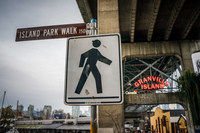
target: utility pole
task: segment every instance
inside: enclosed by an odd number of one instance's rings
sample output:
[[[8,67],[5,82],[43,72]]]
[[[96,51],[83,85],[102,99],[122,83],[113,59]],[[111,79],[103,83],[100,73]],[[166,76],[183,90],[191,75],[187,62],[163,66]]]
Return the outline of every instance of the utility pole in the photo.
[[[0,118],[1,118],[3,107],[4,102],[6,93],[6,91],[4,91],[4,94],[2,104],[0,114]]]
[[[16,120],[18,116],[19,111],[18,113],[18,108],[19,100],[17,100],[17,104],[16,113]]]
[[[96,114],[97,106],[98,105],[91,105],[91,129],[90,133],[97,133],[97,124],[94,122],[97,117],[96,115],[97,113]],[[90,26],[91,30],[90,28],[91,34],[92,35],[96,35],[97,33],[96,19],[92,19],[91,22],[91,28]]]

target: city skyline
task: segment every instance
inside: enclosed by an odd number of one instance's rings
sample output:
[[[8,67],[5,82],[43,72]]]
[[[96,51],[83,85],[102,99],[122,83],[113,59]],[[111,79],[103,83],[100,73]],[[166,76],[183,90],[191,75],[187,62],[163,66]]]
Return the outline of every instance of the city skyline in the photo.
[[[24,108],[23,104],[19,104],[18,102],[18,105],[17,104],[16,102],[16,107],[12,105],[11,105],[13,110],[16,110],[17,108],[17,106],[19,107],[18,108],[22,106],[23,106],[23,112],[26,111],[28,111],[28,109],[30,106],[34,106],[34,110],[33,108],[34,111],[39,111],[43,110],[45,106],[52,106],[50,105],[45,105],[41,108],[37,108],[37,106],[35,109],[35,106],[31,104],[28,105],[27,108]],[[58,109],[54,109],[53,107],[51,112],[55,111],[56,110],[62,110],[65,112],[63,113],[68,113],[72,114],[73,110],[72,112],[73,108],[72,107],[74,106],[70,106],[71,108],[66,109],[66,110],[62,108]],[[80,106],[80,111],[82,112],[89,111],[91,107],[89,106]],[[11,104],[6,104],[5,106],[3,103],[3,106],[4,108],[10,105]],[[2,106],[2,101],[3,97],[1,97],[0,102]],[[4,103],[6,100],[5,98]]]

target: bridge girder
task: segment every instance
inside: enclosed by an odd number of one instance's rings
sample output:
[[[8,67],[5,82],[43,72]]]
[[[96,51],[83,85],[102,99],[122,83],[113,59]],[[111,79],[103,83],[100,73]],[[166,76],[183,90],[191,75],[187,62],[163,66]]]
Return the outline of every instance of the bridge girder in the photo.
[[[158,93],[142,94],[133,94],[125,95],[124,98],[125,107],[133,105],[153,105],[166,104],[170,104],[170,103],[172,104],[177,103],[183,106],[186,111],[187,109],[187,104],[184,98],[180,98],[179,93],[177,92],[175,93]]]

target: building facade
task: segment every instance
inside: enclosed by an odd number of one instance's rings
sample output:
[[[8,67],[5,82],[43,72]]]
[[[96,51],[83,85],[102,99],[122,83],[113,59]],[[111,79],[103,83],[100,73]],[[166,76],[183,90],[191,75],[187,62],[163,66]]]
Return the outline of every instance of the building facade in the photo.
[[[75,118],[79,117],[80,113],[80,106],[72,106],[72,117]]]
[[[17,108],[18,115],[17,113],[18,116],[23,116],[24,105],[23,107],[23,105],[19,105]]]
[[[52,106],[48,105],[45,105],[43,109],[43,115],[42,116],[43,120],[50,119],[51,118]]]
[[[34,106],[33,105],[29,105],[27,113],[27,116],[31,118],[33,117]]]
[[[151,130],[156,132],[163,133],[172,133],[171,127],[170,112],[166,112],[164,113],[162,109],[158,108],[155,110],[155,115],[150,118],[151,124]]]

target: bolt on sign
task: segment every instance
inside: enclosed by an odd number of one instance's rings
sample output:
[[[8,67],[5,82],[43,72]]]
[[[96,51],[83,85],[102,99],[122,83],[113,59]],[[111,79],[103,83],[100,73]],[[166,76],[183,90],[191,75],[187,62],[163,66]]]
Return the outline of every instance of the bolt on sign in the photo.
[[[155,89],[163,89],[165,85],[167,87],[170,82],[166,81],[165,83],[165,79],[160,78],[162,77],[153,76],[149,76],[145,78],[144,76],[143,79],[140,79],[134,83],[135,87],[137,87],[141,86],[141,89],[145,90],[148,89],[148,90]],[[148,82],[157,82],[154,84],[155,83],[150,84],[146,83]]]
[[[17,29],[16,37],[16,41],[23,41],[34,40],[49,39],[62,38],[66,38],[74,36],[83,36],[88,35],[90,31],[89,28],[89,24],[87,23],[79,23],[81,24],[77,24],[59,25],[49,26],[39,27],[25,28]]]

